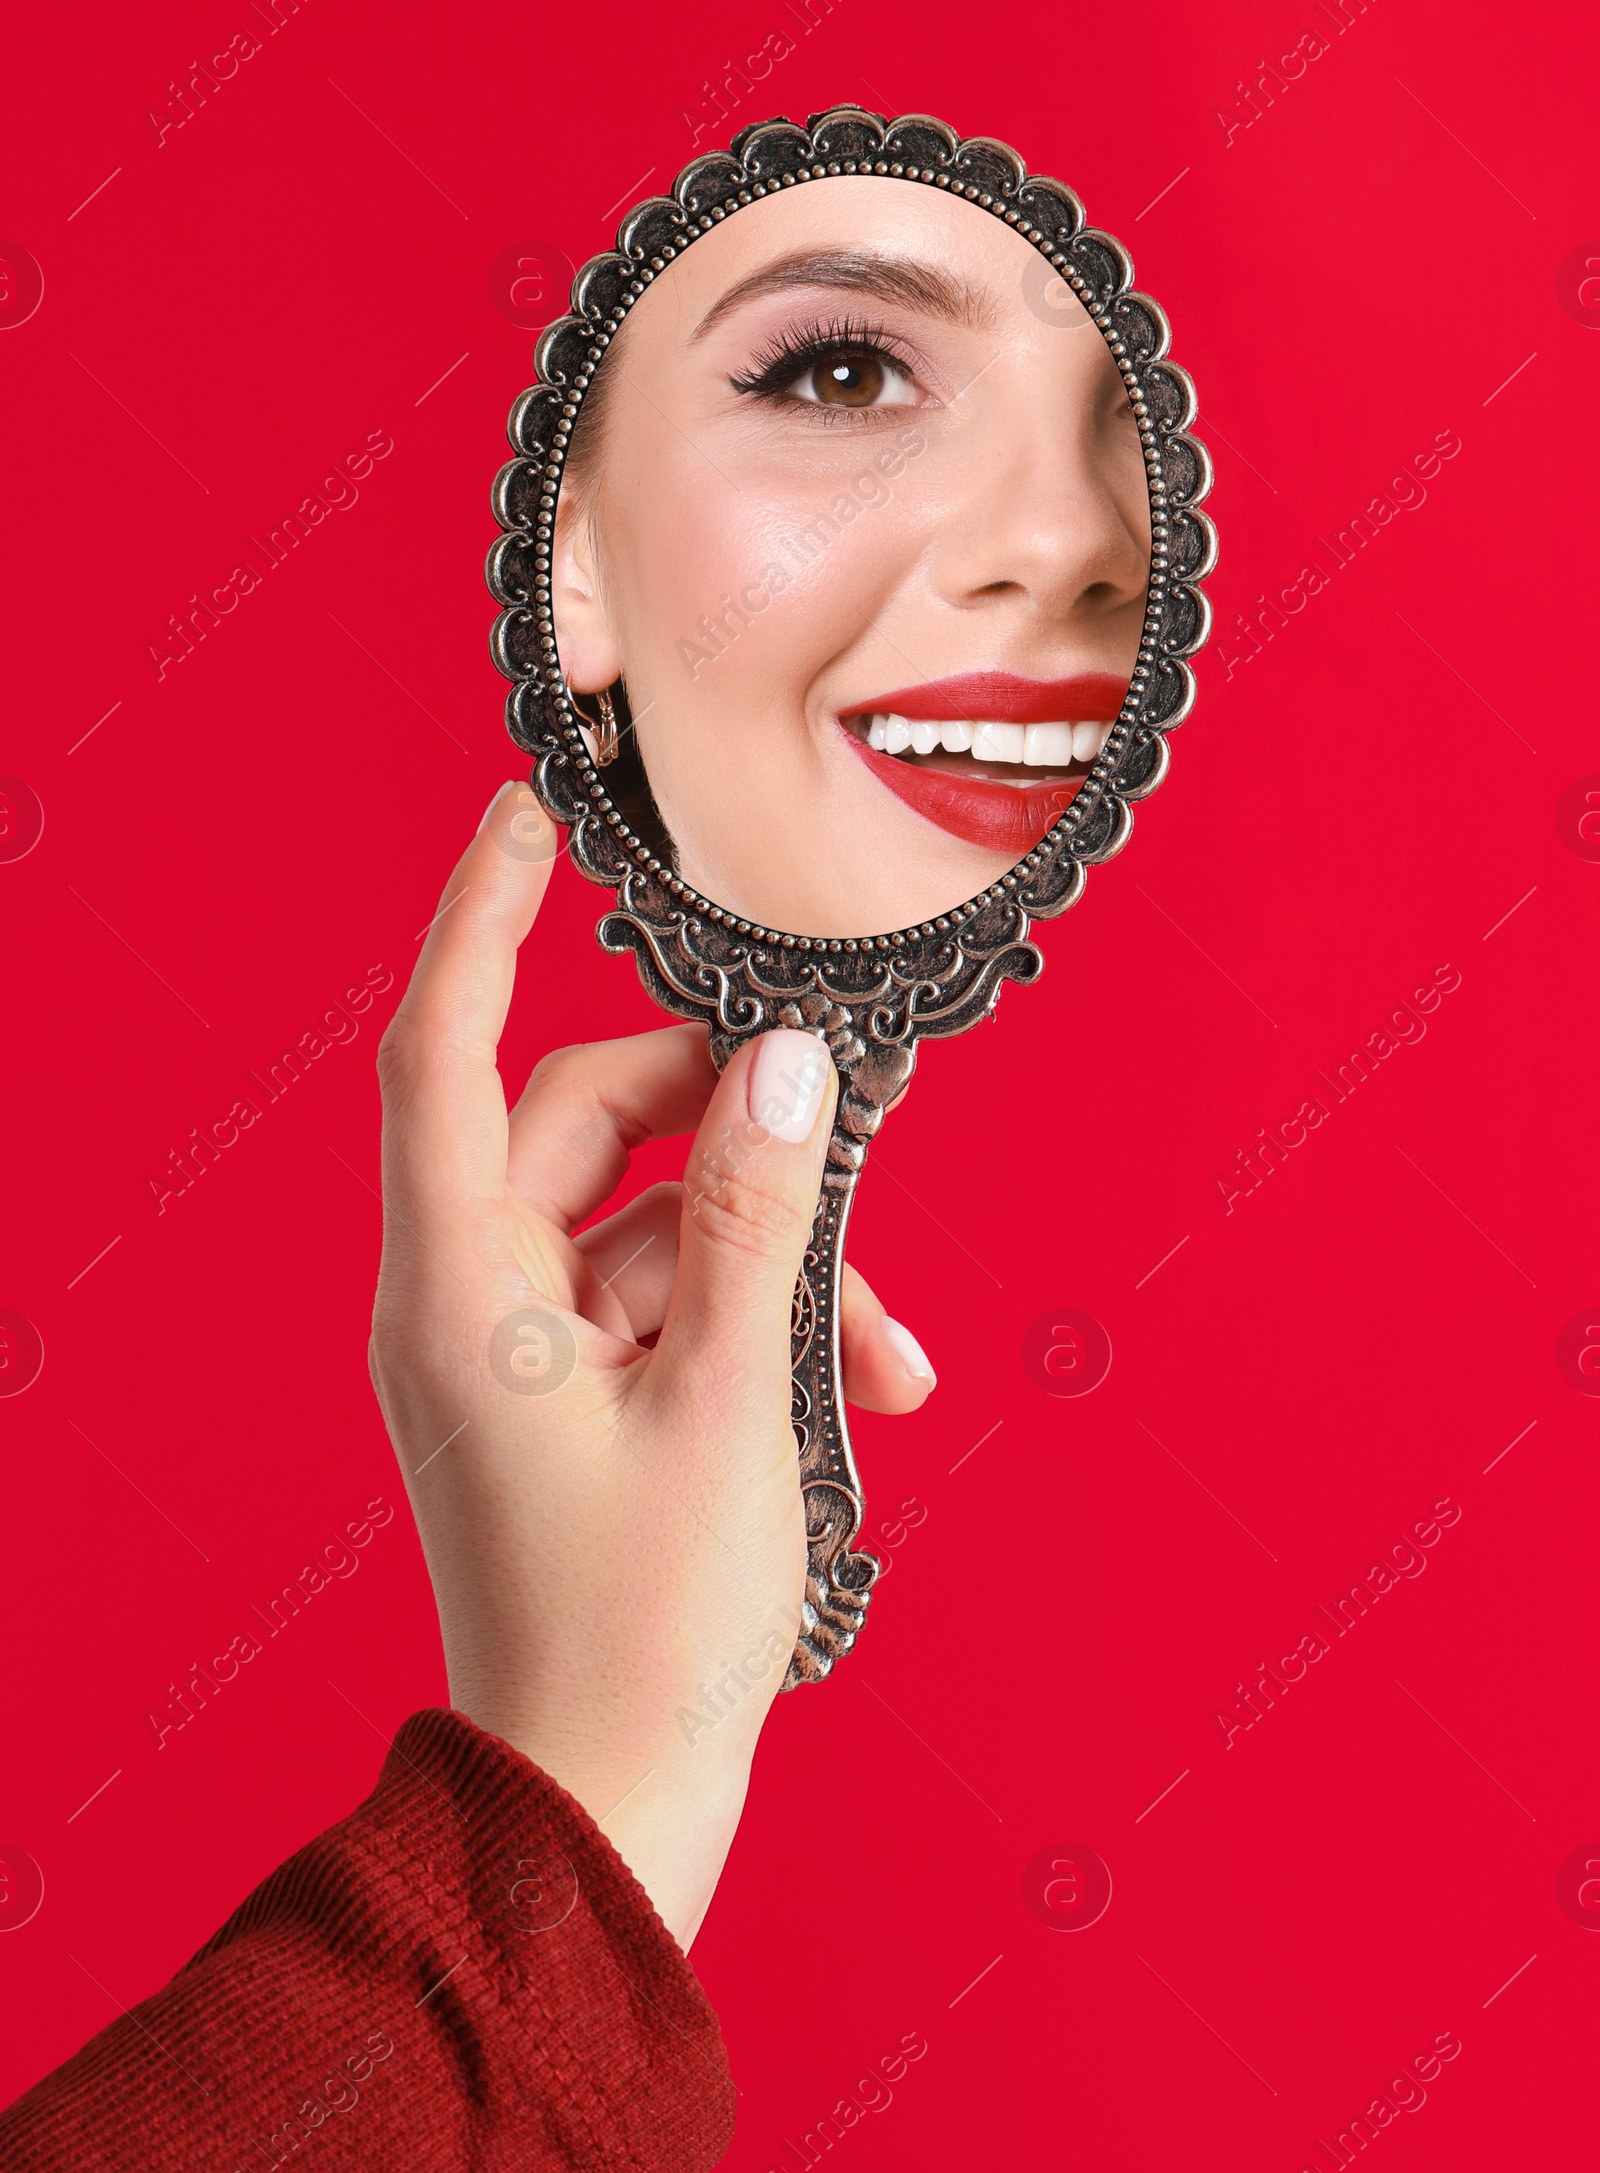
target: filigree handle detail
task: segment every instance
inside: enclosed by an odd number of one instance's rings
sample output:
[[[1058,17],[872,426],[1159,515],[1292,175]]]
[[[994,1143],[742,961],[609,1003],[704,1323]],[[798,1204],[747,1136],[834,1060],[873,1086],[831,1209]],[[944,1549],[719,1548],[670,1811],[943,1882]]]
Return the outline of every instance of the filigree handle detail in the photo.
[[[801,1630],[783,1687],[821,1680],[855,1644],[880,1565],[871,1553],[853,1549],[864,1517],[863,1493],[854,1460],[843,1399],[839,1343],[839,1309],[846,1224],[866,1152],[889,1103],[902,1091],[915,1065],[913,1047],[868,1048],[851,1029],[849,1012],[816,996],[783,1006],[778,1023],[821,1032],[844,1071],[815,1219],[796,1291],[791,1337],[792,1409],[806,1519],[807,1571]]]

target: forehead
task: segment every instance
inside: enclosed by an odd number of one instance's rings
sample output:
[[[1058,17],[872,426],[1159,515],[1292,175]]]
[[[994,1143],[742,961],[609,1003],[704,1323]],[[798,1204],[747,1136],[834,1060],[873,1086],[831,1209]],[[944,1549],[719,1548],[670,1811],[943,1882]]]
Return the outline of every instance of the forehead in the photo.
[[[629,344],[689,342],[705,315],[734,287],[768,265],[806,251],[864,253],[917,260],[934,266],[986,298],[991,322],[998,326],[1028,309],[1028,290],[1054,277],[1042,255],[1003,221],[930,185],[881,176],[840,176],[802,184],[744,207],[692,244],[647,290],[630,313]]]

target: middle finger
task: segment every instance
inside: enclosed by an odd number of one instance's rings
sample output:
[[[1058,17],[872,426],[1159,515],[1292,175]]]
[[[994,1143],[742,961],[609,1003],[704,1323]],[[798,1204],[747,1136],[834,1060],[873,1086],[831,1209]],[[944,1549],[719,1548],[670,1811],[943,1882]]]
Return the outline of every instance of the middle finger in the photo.
[[[690,1133],[698,1126],[718,1078],[708,1052],[706,1028],[682,1024],[631,1037],[561,1049],[540,1060],[509,1119],[508,1181],[512,1190],[567,1234],[599,1209],[624,1180],[631,1154],[648,1140]]]

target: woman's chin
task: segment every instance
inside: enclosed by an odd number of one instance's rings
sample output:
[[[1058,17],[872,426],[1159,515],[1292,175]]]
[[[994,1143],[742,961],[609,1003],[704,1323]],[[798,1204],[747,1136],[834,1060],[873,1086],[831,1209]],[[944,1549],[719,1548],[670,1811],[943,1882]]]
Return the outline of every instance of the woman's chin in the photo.
[[[821,941],[862,939],[936,921],[1007,874],[1021,855],[1008,849],[995,850],[949,837],[939,839],[942,850],[926,857],[907,850],[901,821],[866,860],[849,853],[821,854],[803,864],[783,865],[774,857],[759,869],[716,871],[696,866],[692,855],[679,853],[675,872],[728,914],[758,927]]]
[[[715,821],[688,795],[658,794],[663,816],[676,842],[675,872],[737,922],[821,941],[863,939],[939,921],[1004,877],[1044,838],[1083,786],[1088,762],[1062,771],[934,749],[919,758],[870,746],[866,731],[840,723],[842,764],[830,766],[814,813],[798,824],[784,817],[784,789],[773,786],[739,826],[720,804]]]

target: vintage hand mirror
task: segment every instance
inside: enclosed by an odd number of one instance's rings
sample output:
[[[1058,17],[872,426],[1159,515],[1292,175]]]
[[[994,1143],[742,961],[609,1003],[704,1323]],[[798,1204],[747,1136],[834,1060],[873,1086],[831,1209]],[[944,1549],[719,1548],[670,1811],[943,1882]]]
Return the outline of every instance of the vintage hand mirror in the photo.
[[[589,261],[536,350],[537,383],[516,402],[493,507],[504,532],[489,556],[496,664],[512,682],[507,723],[580,870],[618,895],[597,930],[607,951],[634,953],[648,990],[669,1013],[708,1022],[715,1060],[777,1025],[821,1036],[842,1075],[837,1117],[792,1319],[793,1410],[809,1545],[806,1606],[787,1685],[822,1678],[859,1634],[878,1562],[856,1546],[864,1509],[840,1392],[838,1306],[846,1218],[871,1137],[911,1075],[920,1038],[960,1033],[991,1014],[1004,981],[1038,977],[1029,918],[1061,914],[1132,833],[1131,805],[1158,785],[1195,690],[1189,664],[1209,626],[1198,584],[1215,560],[1191,381],[1166,356],[1169,330],[1116,241],[1086,226],[1076,196],[993,139],[961,139],[941,121],[839,107],[801,127],[781,119],[749,128],[622,220],[615,250]]]

